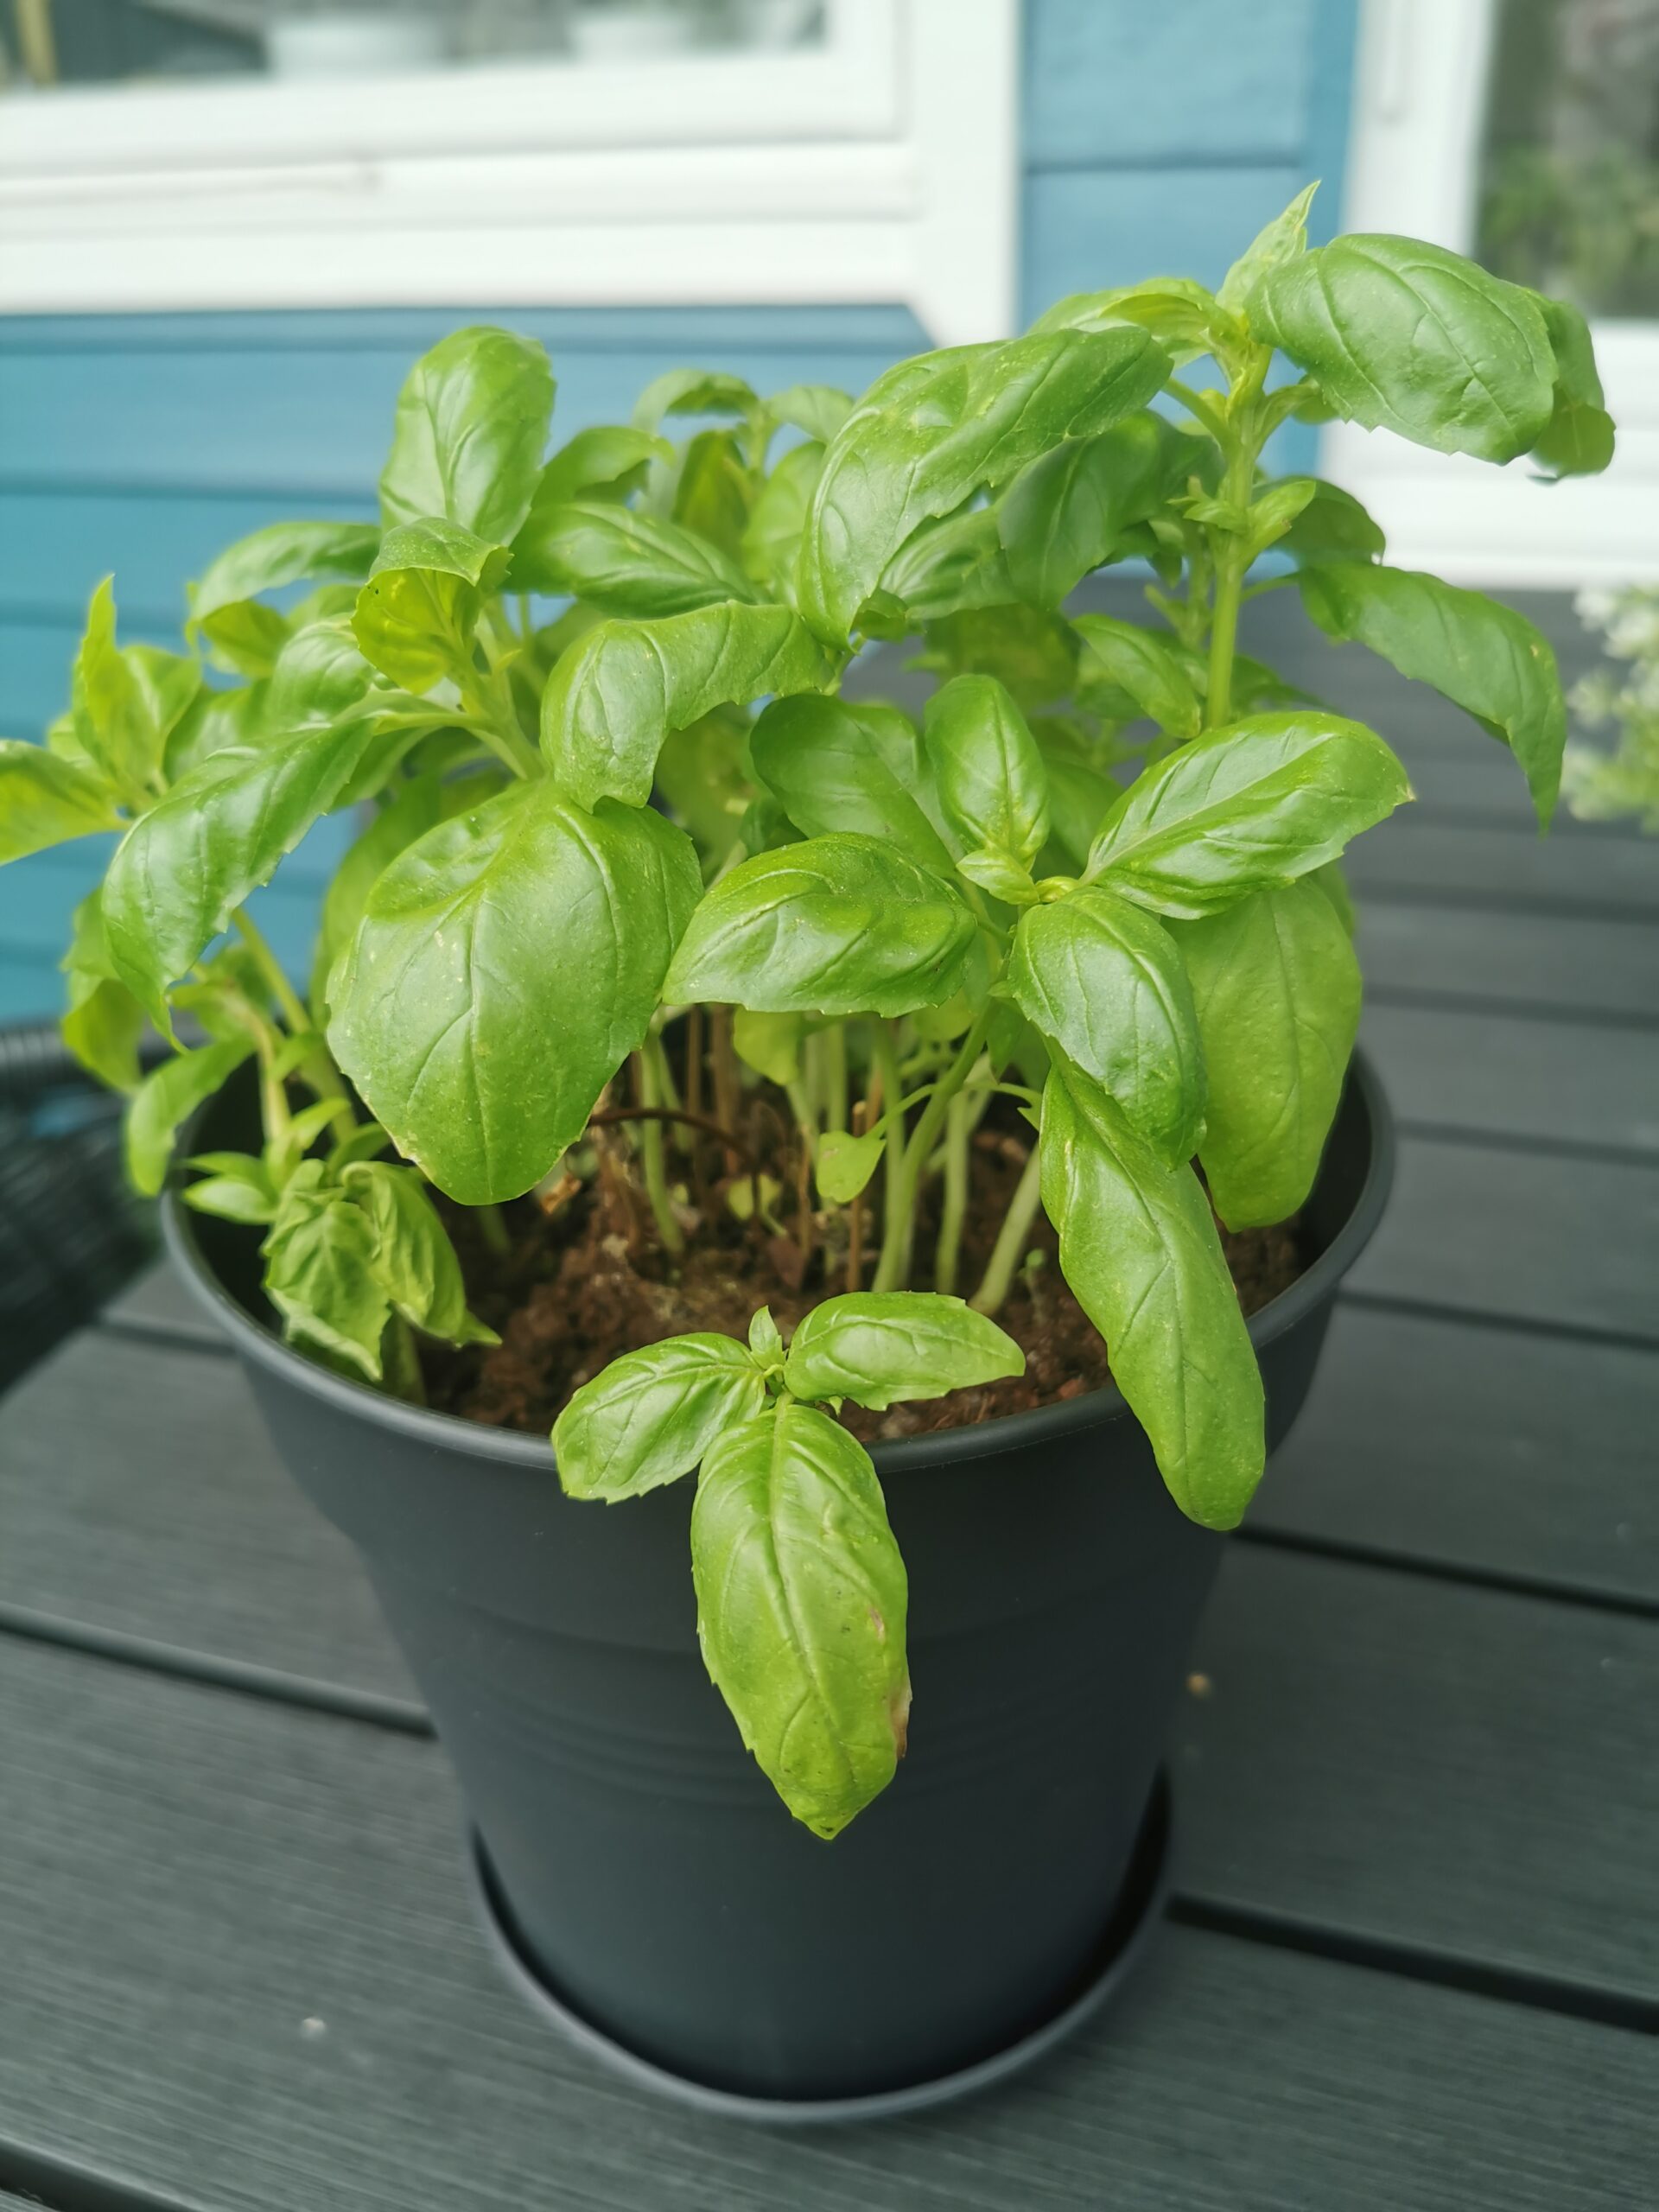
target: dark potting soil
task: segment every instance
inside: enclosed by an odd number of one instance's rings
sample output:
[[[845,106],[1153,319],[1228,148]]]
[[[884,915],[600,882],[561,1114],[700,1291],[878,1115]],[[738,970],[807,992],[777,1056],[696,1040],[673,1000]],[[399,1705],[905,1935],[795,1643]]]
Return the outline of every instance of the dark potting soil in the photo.
[[[487,1425],[544,1433],[575,1390],[617,1356],[680,1332],[715,1331],[744,1338],[754,1309],[766,1304],[786,1337],[811,1306],[848,1288],[848,1210],[817,1215],[798,1203],[799,1173],[763,1210],[772,1220],[739,1219],[728,1200],[734,1188],[741,1204],[751,1181],[716,1142],[684,1129],[690,1152],[669,1154],[669,1177],[687,1192],[688,1249],[671,1266],[663,1253],[637,1182],[629,1136],[610,1128],[594,1135],[600,1171],[593,1181],[500,1209],[505,1250],[486,1244],[477,1215],[455,1208],[448,1215],[474,1311],[501,1335],[499,1347],[420,1347],[428,1399],[432,1408]],[[874,1414],[847,1404],[842,1418],[866,1442],[953,1427],[1071,1398],[1111,1380],[1106,1347],[1060,1276],[1054,1230],[1039,1211],[1026,1243],[1028,1256],[996,1319],[1027,1354],[1025,1376]],[[1006,1125],[984,1127],[973,1138],[971,1197],[956,1282],[959,1294],[972,1296],[1027,1156],[1028,1135]],[[1288,1287],[1307,1264],[1295,1222],[1221,1236],[1226,1257],[1247,1316]],[[919,1217],[913,1287],[933,1288],[938,1196]],[[880,1235],[879,1204],[864,1229],[860,1287],[868,1288]]]

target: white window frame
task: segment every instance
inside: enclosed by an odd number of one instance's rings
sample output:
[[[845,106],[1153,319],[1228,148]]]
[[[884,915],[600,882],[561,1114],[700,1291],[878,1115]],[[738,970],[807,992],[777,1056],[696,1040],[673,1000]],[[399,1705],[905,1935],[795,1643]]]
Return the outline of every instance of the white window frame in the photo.
[[[1333,424],[1322,434],[1322,469],[1369,505],[1389,536],[1389,560],[1478,582],[1555,588],[1659,577],[1659,323],[1618,320],[1592,325],[1597,355],[1619,435],[1616,460],[1605,475],[1541,487],[1525,460],[1500,469],[1461,457],[1436,455],[1384,433]],[[1418,236],[1462,252],[1474,250],[1479,160],[1495,12],[1492,0],[1363,0],[1344,216],[1344,228]]]
[[[943,343],[1007,335],[1016,315],[1018,0],[827,0],[823,42],[788,53],[699,52],[620,65],[584,60],[471,65],[386,79],[152,87],[120,85],[0,98],[0,314],[397,305],[899,304]]]

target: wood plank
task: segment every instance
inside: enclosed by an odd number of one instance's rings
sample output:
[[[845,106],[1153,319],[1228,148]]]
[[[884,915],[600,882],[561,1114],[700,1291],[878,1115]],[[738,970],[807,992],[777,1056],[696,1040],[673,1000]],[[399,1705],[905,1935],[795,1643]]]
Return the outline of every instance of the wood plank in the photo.
[[[146,2189],[188,2212],[500,2212],[531,2202],[560,2212],[675,2203],[690,2212],[1069,2212],[1109,2199],[1119,2212],[1280,2212],[1291,2203],[1365,2212],[1601,2212],[1659,2159],[1659,2057],[1643,2037],[1191,1929],[1167,1929],[1120,2008],[1035,2075],[980,2103],[887,2127],[780,2136],[702,2120],[612,2081],[533,2021],[486,1958],[457,1876],[454,1798],[434,1748],[372,1730],[15,1643],[0,1653],[6,1882],[0,1885],[0,2111],[40,2149],[111,2186]]]
[[[1659,1154],[1659,1032],[1383,1003],[1368,1005],[1361,1033],[1380,1071],[1395,1114],[1403,1122],[1508,1135],[1546,1142],[1560,1141]]]
[[[1338,1306],[1307,1407],[1273,1464],[1249,1519],[1251,1532],[1354,1547],[1475,1574],[1507,1575],[1659,1608],[1659,1503],[1653,1484],[1656,1418],[1659,1416],[1659,1353],[1344,1306]]]
[[[1301,160],[1308,128],[1315,0],[1260,0],[1251,14],[1251,38],[1240,42],[1230,0],[1190,0],[1179,12],[1147,11],[1128,0],[1034,0],[1027,10],[1022,143],[1029,166],[1113,167],[1167,163],[1198,156],[1215,162],[1295,162]],[[1144,246],[1141,263],[1119,272],[1099,272],[1095,284],[1135,281],[1158,268],[1186,266],[1166,252],[1155,232]],[[1179,102],[1166,96],[1176,81],[1183,87]]]
[[[1410,806],[1355,842],[1345,860],[1345,871],[1357,893],[1366,902],[1384,896],[1480,901],[1528,909],[1625,914],[1650,922],[1659,918],[1659,841],[1635,836],[1529,836],[1484,824],[1465,824],[1428,817]]]
[[[293,1491],[254,1412],[239,1369],[232,1358],[88,1332],[70,1339],[8,1395],[0,1434],[0,1609],[370,1694],[408,1700],[415,1694],[347,1543]]]
[[[1185,1812],[1184,1889],[1204,1900],[1560,1980],[1590,1992],[1637,1998],[1659,2011],[1659,1621],[1242,1544],[1232,1548],[1198,1641],[1197,1661],[1210,1693],[1187,1703],[1177,1766]]]
[[[1651,925],[1629,920],[1600,920],[1368,899],[1362,902],[1357,939],[1371,997],[1546,1011],[1563,1017],[1659,1021],[1659,965]]]
[[[1408,1135],[1402,1139],[1395,1191],[1376,1236],[1348,1280],[1351,1291],[1539,1325],[1600,1331],[1659,1344],[1659,1165],[1555,1156]]]
[[[241,317],[242,343],[206,349],[185,340],[171,347],[0,352],[0,486],[12,491],[211,493],[272,500],[291,512],[296,500],[371,499],[391,435],[396,394],[415,355],[446,329],[489,318],[461,312],[423,319],[406,332],[390,323],[375,343],[271,346],[258,317]],[[819,323],[808,340],[792,343],[786,318],[776,337],[702,337],[693,322],[671,341],[639,343],[614,334],[605,346],[557,350],[557,435],[562,440],[591,422],[626,421],[640,389],[656,373],[687,359],[741,374],[766,392],[808,378],[859,391],[912,346],[835,340]],[[499,318],[512,328],[535,330],[535,311],[512,309]]]

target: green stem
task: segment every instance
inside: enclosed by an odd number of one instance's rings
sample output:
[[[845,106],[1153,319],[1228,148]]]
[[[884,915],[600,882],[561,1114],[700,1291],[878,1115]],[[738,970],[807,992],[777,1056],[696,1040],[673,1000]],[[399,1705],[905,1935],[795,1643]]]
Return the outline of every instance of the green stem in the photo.
[[[641,1123],[641,1152],[647,1198],[664,1250],[676,1258],[686,1249],[684,1236],[676,1216],[667,1183],[663,1124],[654,1118]],[[663,1105],[663,1049],[659,1037],[648,1036],[637,1058],[641,1104],[650,1108]]]
[[[900,1194],[902,1179],[903,1122],[906,1104],[897,1047],[890,1024],[878,1020],[874,1027],[872,1051],[874,1063],[881,1080],[885,1176],[883,1249],[878,1266],[885,1262],[889,1242],[899,1237]]]
[[[914,1229],[914,1211],[924,1169],[931,1154],[949,1106],[977,1062],[989,1027],[990,1016],[988,1008],[975,1021],[945,1076],[938,1083],[904,1150],[884,1231],[882,1251],[872,1287],[878,1292],[904,1287],[908,1280]],[[889,1129],[889,1148],[895,1141],[895,1133]]]
[[[483,1242],[492,1253],[501,1259],[510,1256],[512,1248],[512,1238],[499,1205],[486,1204],[473,1209],[474,1217],[478,1225]]]
[[[1040,1145],[1035,1143],[1013,1197],[980,1285],[969,1302],[974,1310],[995,1316],[1007,1298],[1015,1270],[1021,1259],[1040,1198]]]
[[[1225,449],[1228,442],[1229,432],[1221,410],[1204,394],[1177,379],[1172,378],[1165,385],[1165,391],[1189,412]]]
[[[824,1128],[842,1131],[848,1128],[848,1081],[845,1032],[842,1023],[835,1022],[823,1033]]]
[[[950,1296],[955,1291],[963,1227],[967,1207],[969,1183],[969,1143],[976,1102],[965,1089],[952,1099],[948,1109],[944,1151],[943,1202],[935,1263],[935,1288],[941,1294]]]
[[[246,912],[239,909],[232,918],[236,929],[247,947],[290,1030],[299,1035],[313,1027],[309,1015],[283,969],[272,948]]]
[[[538,750],[524,734],[512,706],[510,683],[502,671],[492,668],[487,674],[477,671],[474,681],[466,686],[462,696],[471,715],[467,726],[484,740],[504,762],[519,776],[531,779],[543,773],[543,765]]]

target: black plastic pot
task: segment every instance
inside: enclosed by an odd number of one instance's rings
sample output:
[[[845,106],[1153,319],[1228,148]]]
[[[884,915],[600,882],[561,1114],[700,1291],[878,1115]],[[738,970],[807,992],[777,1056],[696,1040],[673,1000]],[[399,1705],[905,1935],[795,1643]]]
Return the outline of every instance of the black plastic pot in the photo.
[[[1103,1992],[1152,1907],[1163,1847],[1159,1761],[1223,1541],[1187,1522],[1167,1498],[1141,1430],[1111,1390],[963,1430],[878,1446],[874,1455],[911,1576],[912,1747],[892,1787],[829,1846],[791,1820],[748,1756],[698,1656],[688,1556],[689,1482],[612,1508],[564,1497],[545,1443],[402,1406],[305,1361],[266,1326],[252,1235],[167,1203],[165,1226],[175,1259],[235,1342],[277,1447],[301,1486],[357,1546],[461,1779],[473,1822],[480,1890],[500,1945],[556,2012],[615,2058],[709,2105],[782,2119],[899,2109],[976,2085],[1046,2047]],[[1376,1077],[1358,1060],[1306,1218],[1319,1255],[1296,1284],[1250,1322],[1267,1383],[1270,1441],[1282,1440],[1306,1397],[1339,1281],[1376,1227],[1392,1172],[1392,1132]],[[245,1107],[232,1093],[212,1105],[191,1148],[233,1142]]]

